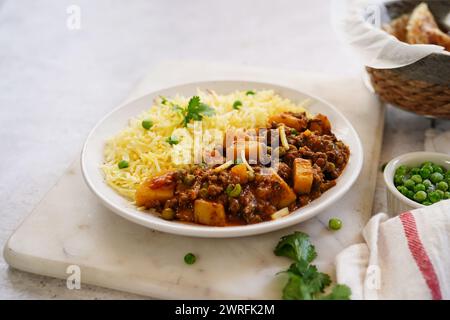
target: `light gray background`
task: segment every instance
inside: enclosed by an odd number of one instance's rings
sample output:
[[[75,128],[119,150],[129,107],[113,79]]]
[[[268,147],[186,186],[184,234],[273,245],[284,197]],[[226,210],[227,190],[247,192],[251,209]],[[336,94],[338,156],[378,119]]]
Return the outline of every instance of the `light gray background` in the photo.
[[[201,0],[151,1],[145,0],[121,1],[91,0],[82,1],[0,0],[0,243],[2,247],[13,231],[52,186],[78,154],[84,139],[90,129],[104,113],[120,103],[140,79],[162,60],[181,59],[204,60],[287,69],[293,72],[312,71],[359,76],[362,68],[356,59],[336,39],[330,23],[330,0],[279,0],[275,1],[239,0],[215,1]],[[8,299],[51,298],[138,298],[132,295],[90,286],[83,286],[82,290],[67,290],[63,281],[28,274],[9,269],[1,256],[0,261],[0,298]],[[423,134],[430,121],[402,112],[389,109],[382,162],[400,153],[423,149]],[[71,3],[81,7],[81,30],[73,31],[66,28],[67,8]],[[383,208],[382,186],[380,185],[374,211]]]

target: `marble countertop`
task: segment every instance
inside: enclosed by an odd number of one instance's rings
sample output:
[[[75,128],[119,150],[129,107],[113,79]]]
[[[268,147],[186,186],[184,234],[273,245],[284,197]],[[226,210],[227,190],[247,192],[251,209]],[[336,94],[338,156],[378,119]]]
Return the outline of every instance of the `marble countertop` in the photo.
[[[2,165],[0,169],[0,243],[2,247],[12,232],[53,185],[77,155],[88,131],[105,112],[120,103],[143,76],[162,60],[183,59],[215,61],[275,68],[296,71],[311,71],[345,75],[358,75],[362,68],[352,55],[337,40],[329,23],[330,1],[284,0],[262,6],[258,0],[217,2],[200,0],[193,3],[179,0],[170,2],[137,0],[132,2],[90,1],[0,1],[0,46],[2,50],[0,62],[0,148],[2,152]],[[94,299],[141,298],[133,295],[86,285],[80,290],[67,290],[64,281],[33,275],[10,269],[0,256],[0,299],[62,299],[73,298]],[[430,128],[430,121],[389,107],[387,117],[381,164],[399,154],[424,149],[426,130]],[[71,30],[67,26],[67,8],[74,3],[81,11],[81,30]],[[373,212],[377,212],[384,209],[384,189],[379,182]],[[450,130],[449,122],[435,122],[437,133]]]

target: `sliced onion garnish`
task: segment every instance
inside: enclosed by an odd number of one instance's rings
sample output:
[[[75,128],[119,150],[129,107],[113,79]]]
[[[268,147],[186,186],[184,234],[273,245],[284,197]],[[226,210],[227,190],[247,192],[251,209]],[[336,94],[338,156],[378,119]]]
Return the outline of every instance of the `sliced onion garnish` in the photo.
[[[242,150],[241,152],[241,156],[242,162],[246,165],[247,169],[253,173],[254,171],[253,169],[249,164],[246,159],[245,154],[245,150]]]
[[[282,209],[281,209],[278,211],[272,214],[271,217],[274,221],[275,220],[286,216],[289,215],[289,211],[287,207],[286,207]]]
[[[280,138],[282,146],[288,150],[289,149],[289,145],[287,139],[284,127],[283,125],[279,127],[279,130]]]
[[[219,172],[228,168],[235,163],[234,162],[233,160],[232,160],[230,160],[217,167],[213,169],[215,172]]]

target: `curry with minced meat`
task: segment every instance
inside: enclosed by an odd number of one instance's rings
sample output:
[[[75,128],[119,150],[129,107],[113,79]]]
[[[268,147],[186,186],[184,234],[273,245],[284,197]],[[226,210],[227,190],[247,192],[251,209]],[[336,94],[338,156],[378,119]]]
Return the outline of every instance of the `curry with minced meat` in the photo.
[[[308,204],[332,187],[336,185],[336,179],[340,176],[348,161],[350,152],[348,147],[332,133],[330,122],[326,116],[319,114],[311,119],[304,113],[285,112],[270,118],[267,129],[283,129],[287,143],[277,149],[279,160],[275,170],[259,163],[254,164],[234,162],[227,167],[217,165],[213,166],[197,165],[186,169],[168,172],[143,182],[136,192],[136,204],[141,207],[155,209],[164,219],[181,221],[213,226],[222,226],[252,224],[270,220],[280,217],[277,213],[282,209],[288,213]],[[246,154],[251,147],[264,148],[269,153],[276,151],[271,148],[270,140],[264,145],[257,139],[247,138],[244,147]],[[224,145],[222,152],[224,158],[231,149]]]

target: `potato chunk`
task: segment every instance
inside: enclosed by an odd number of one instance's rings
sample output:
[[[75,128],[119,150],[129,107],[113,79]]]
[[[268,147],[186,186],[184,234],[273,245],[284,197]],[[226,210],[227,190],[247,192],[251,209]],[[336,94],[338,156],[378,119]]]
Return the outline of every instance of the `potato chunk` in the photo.
[[[166,201],[174,197],[175,182],[173,178],[174,173],[170,173],[153,178],[149,179],[143,182],[139,187],[136,192],[135,198],[137,206],[144,206],[148,208],[153,207],[156,201]]]
[[[196,223],[213,226],[224,226],[226,223],[226,219],[225,212],[224,208],[222,204],[208,201],[199,199],[194,202],[194,218]]]
[[[245,164],[238,164],[231,169],[231,175],[237,178],[239,182],[239,183],[244,184],[248,182],[248,179],[247,168]]]
[[[331,124],[329,120],[325,115],[321,114],[317,114],[310,122],[309,127],[310,130],[322,135],[323,134],[330,134],[331,132]]]
[[[227,148],[226,153],[228,159],[236,160],[241,157],[243,151],[245,152],[245,156],[248,161],[253,163],[257,161],[261,155],[267,154],[267,147],[264,143],[253,140],[248,141],[237,141],[232,144]]]
[[[276,115],[272,116],[269,118],[269,122],[273,122],[285,124],[287,126],[291,128],[293,128],[300,132],[301,131],[302,131],[306,128],[307,124],[307,123],[306,119],[300,118],[298,118],[291,114],[287,113],[283,113]]]
[[[274,198],[273,204],[279,209],[283,208],[288,206],[296,200],[296,195],[290,187],[278,174],[274,172],[272,176],[273,179],[280,185],[280,189],[278,194],[274,195],[275,199]]]
[[[298,194],[308,194],[310,193],[313,181],[313,170],[312,165],[310,160],[299,158],[295,158],[293,166],[293,181],[294,191]]]

